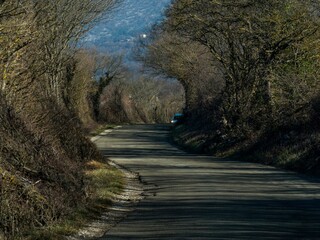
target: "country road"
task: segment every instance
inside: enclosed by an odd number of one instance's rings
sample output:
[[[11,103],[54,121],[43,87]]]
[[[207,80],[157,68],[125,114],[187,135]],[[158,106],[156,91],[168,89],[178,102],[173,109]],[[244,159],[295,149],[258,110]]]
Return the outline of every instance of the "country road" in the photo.
[[[320,180],[258,164],[216,158],[209,156],[199,156],[186,153],[173,146],[168,139],[169,127],[160,125],[135,125],[133,126],[124,126],[100,138],[96,142],[97,146],[104,154],[117,163],[140,174],[143,181],[147,183],[146,188],[147,197],[139,203],[136,210],[110,231],[102,239],[189,239],[282,239],[320,239]]]

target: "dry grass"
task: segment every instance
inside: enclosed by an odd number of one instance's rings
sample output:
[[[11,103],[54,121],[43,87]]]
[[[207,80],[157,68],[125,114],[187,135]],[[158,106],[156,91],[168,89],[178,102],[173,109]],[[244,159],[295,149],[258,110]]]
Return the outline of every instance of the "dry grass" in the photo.
[[[266,164],[303,173],[316,175],[320,175],[320,127],[317,121],[293,126],[288,126],[271,130],[263,135],[257,135],[251,139],[247,139],[230,144],[230,139],[227,138],[219,142],[212,139],[200,128],[196,129],[192,129],[187,126],[180,125],[173,130],[172,134],[174,141],[185,149],[194,152],[204,152],[212,154],[218,157],[231,157],[242,160]]]
[[[296,171],[309,174],[320,175],[320,129],[314,125],[310,126],[304,125],[306,126],[276,131],[265,136],[247,149],[241,151],[239,157],[244,157],[248,160],[262,163]]]
[[[88,187],[89,186],[91,190],[90,195],[94,203],[106,202],[110,202],[115,194],[119,194],[123,188],[124,181],[123,175],[121,171],[105,163],[94,161],[90,161],[87,165],[89,169],[85,173],[88,183]]]

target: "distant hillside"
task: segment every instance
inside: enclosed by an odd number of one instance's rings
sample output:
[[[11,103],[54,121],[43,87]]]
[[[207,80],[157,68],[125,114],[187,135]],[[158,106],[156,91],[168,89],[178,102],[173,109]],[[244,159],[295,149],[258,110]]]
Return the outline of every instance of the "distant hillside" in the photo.
[[[129,53],[136,39],[142,34],[146,33],[154,23],[161,21],[163,14],[166,8],[170,4],[171,0],[125,0],[114,13],[108,16],[89,32],[87,36],[84,40],[84,44],[87,46],[93,46],[101,50],[105,50],[112,53],[124,52]]]

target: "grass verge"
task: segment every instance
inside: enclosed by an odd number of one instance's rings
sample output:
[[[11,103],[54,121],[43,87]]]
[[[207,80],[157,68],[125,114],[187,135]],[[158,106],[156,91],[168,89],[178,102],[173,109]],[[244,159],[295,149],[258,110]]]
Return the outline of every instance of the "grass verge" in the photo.
[[[85,177],[86,193],[88,197],[86,203],[75,209],[74,209],[72,213],[58,222],[50,226],[39,229],[35,229],[26,235],[24,239],[29,240],[60,240],[67,239],[66,236],[74,235],[83,227],[88,223],[98,218],[102,212],[105,212],[112,203],[113,196],[121,193],[124,185],[124,177],[121,171],[116,168],[111,166],[106,162],[92,161],[86,164]]]
[[[200,129],[191,129],[184,125],[180,125],[174,128],[171,135],[175,144],[190,152],[212,154],[213,156],[234,159],[242,161],[254,162],[273,166],[278,168],[290,170],[306,174],[320,176],[320,127],[315,124],[309,125],[306,124],[301,126],[292,126],[284,128],[278,128],[268,132],[266,134],[252,140],[239,141],[238,143],[229,145],[224,143],[215,142],[210,138],[208,134]]]
[[[204,145],[208,137],[206,134],[199,130],[191,130],[185,125],[182,124],[175,127],[174,127],[171,133],[171,137],[174,143],[180,147],[184,150],[188,152],[199,153],[204,153],[205,151],[204,149]]]
[[[303,126],[299,127],[272,132],[265,136],[264,136],[258,141],[247,148],[241,151],[235,156],[239,159],[245,157],[246,160],[253,162],[257,162],[307,174],[320,176],[320,129],[313,126]]]

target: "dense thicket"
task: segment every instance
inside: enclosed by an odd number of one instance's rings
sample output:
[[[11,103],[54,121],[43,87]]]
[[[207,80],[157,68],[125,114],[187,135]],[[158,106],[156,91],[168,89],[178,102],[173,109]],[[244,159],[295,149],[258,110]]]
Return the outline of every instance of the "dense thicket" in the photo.
[[[68,214],[71,208],[85,201],[86,196],[83,181],[83,164],[88,160],[100,158],[94,146],[83,134],[83,124],[90,124],[93,120],[93,115],[90,110],[91,104],[89,100],[94,88],[92,77],[94,73],[94,65],[90,59],[90,55],[83,52],[77,53],[75,48],[78,40],[90,27],[101,14],[112,9],[118,1],[114,0],[58,0],[52,1],[22,0],[11,0],[9,1],[0,1],[0,237],[11,238],[28,238],[24,234],[34,227],[42,227]]]
[[[201,139],[200,147],[215,152],[223,152],[250,146],[261,141],[270,143],[269,138],[278,138],[277,144],[285,146],[282,150],[271,150],[267,153],[273,157],[284,149],[294,156],[291,160],[297,161],[304,157],[318,161],[314,153],[312,158],[310,152],[318,152],[319,136],[309,142],[310,148],[306,149],[307,142],[299,147],[284,143],[285,139],[294,142],[294,137],[301,136],[301,130],[307,136],[305,130],[313,128],[319,130],[315,123],[319,121],[319,96],[320,92],[319,67],[320,63],[319,32],[320,1],[304,1],[296,0],[272,1],[244,0],[239,1],[229,0],[216,1],[206,0],[175,0],[168,11],[166,20],[154,29],[152,38],[144,43],[143,59],[146,65],[159,72],[178,79],[184,87],[186,94],[187,131],[195,130],[188,138]]]

